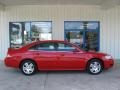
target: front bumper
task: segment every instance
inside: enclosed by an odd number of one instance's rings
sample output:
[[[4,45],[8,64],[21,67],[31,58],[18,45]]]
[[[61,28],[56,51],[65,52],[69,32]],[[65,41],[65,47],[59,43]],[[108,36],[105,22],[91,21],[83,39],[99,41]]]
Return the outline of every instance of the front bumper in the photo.
[[[114,63],[114,60],[112,59],[107,59],[109,60],[104,60],[104,69],[108,69],[113,67]]]

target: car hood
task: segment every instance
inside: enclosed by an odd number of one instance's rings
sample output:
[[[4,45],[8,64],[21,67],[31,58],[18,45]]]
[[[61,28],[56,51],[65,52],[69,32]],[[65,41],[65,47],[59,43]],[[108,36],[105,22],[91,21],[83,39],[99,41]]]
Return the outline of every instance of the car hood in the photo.
[[[89,52],[91,51],[87,52],[88,54],[97,55],[103,56],[108,55],[106,53],[98,52],[91,52],[93,51]]]

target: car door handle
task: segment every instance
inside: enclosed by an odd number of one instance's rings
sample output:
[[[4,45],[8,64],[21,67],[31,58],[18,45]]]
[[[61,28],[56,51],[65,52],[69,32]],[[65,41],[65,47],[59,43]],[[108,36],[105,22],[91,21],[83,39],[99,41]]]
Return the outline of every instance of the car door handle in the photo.
[[[39,56],[41,54],[37,53],[35,54]]]
[[[64,54],[61,54],[61,56],[64,56]]]

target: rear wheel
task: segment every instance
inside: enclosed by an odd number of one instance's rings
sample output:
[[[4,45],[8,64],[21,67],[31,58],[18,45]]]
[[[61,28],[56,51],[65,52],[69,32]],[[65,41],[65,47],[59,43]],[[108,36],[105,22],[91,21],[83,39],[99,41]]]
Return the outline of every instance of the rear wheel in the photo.
[[[31,75],[35,74],[36,70],[37,72],[37,67],[35,63],[36,62],[34,62],[30,60],[26,60],[22,62],[20,68],[23,74],[27,75]]]
[[[91,74],[96,75],[101,73],[103,69],[103,65],[101,61],[97,59],[94,59],[89,62],[88,63],[87,68],[87,72]]]

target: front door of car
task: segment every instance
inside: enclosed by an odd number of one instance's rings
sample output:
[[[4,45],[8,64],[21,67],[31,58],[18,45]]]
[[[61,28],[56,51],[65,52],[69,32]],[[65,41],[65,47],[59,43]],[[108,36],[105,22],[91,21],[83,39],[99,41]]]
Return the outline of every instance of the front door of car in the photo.
[[[48,69],[52,70],[50,69],[56,69],[57,65],[57,61],[58,61],[56,52],[54,47],[54,43],[44,42],[45,43],[41,43],[32,47],[30,51],[33,52],[34,56],[34,58],[38,63],[39,64],[38,67],[40,70],[50,70]]]
[[[78,69],[78,70],[84,67],[85,63],[84,56],[84,52],[83,52],[68,44],[64,43],[56,43],[58,44],[57,47],[58,45],[57,52],[55,53],[59,53],[58,62],[59,69],[67,70],[71,69],[69,70],[74,70]]]

